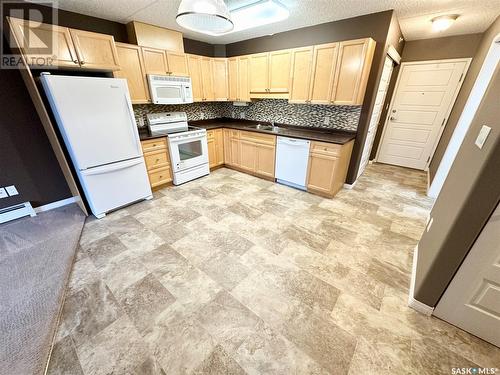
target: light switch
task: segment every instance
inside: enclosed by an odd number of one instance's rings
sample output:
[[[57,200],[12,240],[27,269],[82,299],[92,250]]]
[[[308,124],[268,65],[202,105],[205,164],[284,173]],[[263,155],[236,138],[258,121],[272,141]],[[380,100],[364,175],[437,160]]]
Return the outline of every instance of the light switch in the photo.
[[[9,196],[14,196],[19,194],[17,190],[14,185],[9,186],[5,187],[5,189],[7,192]]]
[[[0,198],[7,198],[8,196],[8,195],[5,189],[4,188],[0,188]]]
[[[491,128],[485,125],[483,125],[476,139],[475,144],[479,149],[483,149],[482,148],[491,130]]]

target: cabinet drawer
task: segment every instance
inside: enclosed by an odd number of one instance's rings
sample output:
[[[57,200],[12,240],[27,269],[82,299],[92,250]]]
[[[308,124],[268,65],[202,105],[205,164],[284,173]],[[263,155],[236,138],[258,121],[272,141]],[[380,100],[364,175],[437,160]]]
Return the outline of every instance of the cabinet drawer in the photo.
[[[142,148],[144,153],[146,153],[159,150],[159,149],[163,149],[167,148],[167,139],[165,138],[156,138],[158,139],[153,139],[149,140],[141,141]]]
[[[240,133],[240,139],[260,143],[266,144],[275,145],[276,141],[276,136],[274,135],[260,133],[256,132],[242,131]]]
[[[171,181],[172,181],[171,172],[171,171],[170,167],[163,167],[165,168],[156,169],[153,171],[148,173],[151,186],[153,188],[167,183]]]
[[[341,145],[330,143],[313,141],[311,145],[311,153],[321,154],[325,155],[340,156],[341,152],[342,145]]]
[[[144,154],[144,158],[146,163],[147,169],[149,170],[157,168],[169,166],[170,163],[169,160],[166,149],[160,149],[160,150]]]

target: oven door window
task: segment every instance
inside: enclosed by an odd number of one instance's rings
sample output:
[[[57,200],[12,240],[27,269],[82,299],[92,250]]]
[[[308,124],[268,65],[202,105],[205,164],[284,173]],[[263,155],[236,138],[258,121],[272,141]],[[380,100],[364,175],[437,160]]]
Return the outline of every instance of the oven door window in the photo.
[[[202,144],[201,140],[196,140],[194,141],[178,144],[179,156],[181,161],[189,160],[197,157],[202,156]]]

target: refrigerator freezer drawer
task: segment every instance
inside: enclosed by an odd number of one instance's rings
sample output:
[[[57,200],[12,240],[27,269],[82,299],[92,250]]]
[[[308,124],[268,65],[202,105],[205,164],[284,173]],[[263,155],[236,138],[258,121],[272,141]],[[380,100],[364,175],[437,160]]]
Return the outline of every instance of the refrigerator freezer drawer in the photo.
[[[85,170],[78,173],[82,185],[93,214],[97,217],[101,217],[107,212],[125,205],[150,197],[152,194],[150,187],[144,160],[141,156],[138,158]]]

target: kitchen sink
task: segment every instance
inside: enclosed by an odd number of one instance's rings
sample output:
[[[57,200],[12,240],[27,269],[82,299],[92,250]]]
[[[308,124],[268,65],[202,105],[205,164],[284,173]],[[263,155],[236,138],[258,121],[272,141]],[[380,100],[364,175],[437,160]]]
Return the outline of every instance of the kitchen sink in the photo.
[[[278,133],[283,129],[278,126],[266,125],[261,124],[258,124],[254,125],[246,126],[246,128],[253,129],[268,131]]]

